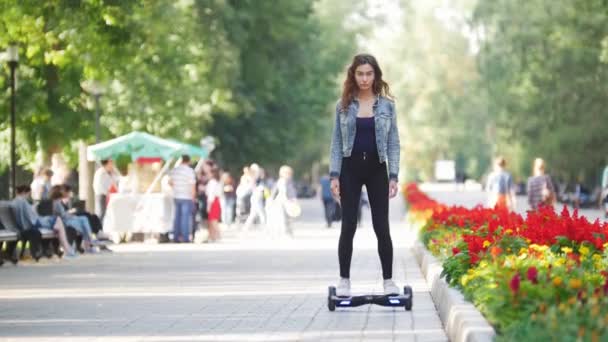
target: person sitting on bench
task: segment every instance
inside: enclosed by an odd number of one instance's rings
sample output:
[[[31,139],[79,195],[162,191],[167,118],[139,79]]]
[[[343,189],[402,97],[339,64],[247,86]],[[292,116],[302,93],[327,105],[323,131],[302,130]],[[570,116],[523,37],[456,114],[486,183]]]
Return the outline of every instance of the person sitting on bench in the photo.
[[[98,243],[98,241],[93,239],[92,233],[92,229],[87,218],[83,216],[77,216],[67,212],[67,211],[63,205],[63,200],[69,195],[64,191],[64,187],[60,185],[55,185],[51,190],[51,198],[53,201],[53,214],[59,216],[65,224],[77,230],[82,235],[84,247],[87,253],[96,253],[97,251],[93,245]]]
[[[68,214],[72,214],[78,216],[86,217],[93,232],[98,240],[108,240],[111,238],[102,231],[103,227],[100,218],[95,214],[86,211],[84,207],[78,207],[74,205],[74,195],[72,187],[69,185],[65,184],[61,186],[63,187],[64,196],[62,200],[62,204],[67,212]]]
[[[39,216],[36,212],[31,204],[27,200],[31,193],[31,189],[29,185],[21,185],[16,188],[16,196],[11,203],[15,217],[16,222],[22,227],[24,231],[34,228],[37,229],[51,229],[56,232],[60,243],[64,251],[64,257],[71,258],[77,256],[74,250],[70,245],[67,238],[64,224],[61,218],[54,216]]]

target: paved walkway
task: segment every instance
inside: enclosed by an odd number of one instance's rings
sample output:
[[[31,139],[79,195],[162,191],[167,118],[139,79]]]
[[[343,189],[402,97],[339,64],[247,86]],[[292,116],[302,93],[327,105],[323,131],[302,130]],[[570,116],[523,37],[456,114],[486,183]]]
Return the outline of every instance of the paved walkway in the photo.
[[[409,249],[415,237],[404,225],[402,200],[391,200],[391,223],[395,252],[394,274],[399,285],[410,284],[414,290],[414,305],[412,313],[398,308],[366,306],[329,312],[326,305],[327,286],[337,281],[337,248],[338,228],[326,229],[321,219],[321,206],[318,200],[303,200],[303,217],[295,223],[295,239],[267,241],[258,230],[242,236],[230,230],[222,243],[212,245],[130,244],[114,246],[115,253],[81,257],[76,260],[45,260],[38,263],[22,263],[16,267],[5,264],[0,270],[0,341],[312,341],[447,341],[446,335],[430,297],[429,290]],[[381,293],[381,275],[375,240],[368,211],[356,236],[352,270],[353,293]]]

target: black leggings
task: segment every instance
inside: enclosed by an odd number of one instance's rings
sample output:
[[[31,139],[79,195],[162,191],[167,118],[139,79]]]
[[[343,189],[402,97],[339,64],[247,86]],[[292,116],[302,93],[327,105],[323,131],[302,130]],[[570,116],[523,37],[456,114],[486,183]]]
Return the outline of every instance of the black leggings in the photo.
[[[340,278],[350,278],[350,270],[353,248],[353,241],[357,226],[357,216],[362,188],[364,184],[367,189],[372,216],[373,227],[378,241],[378,251],[382,267],[384,279],[392,279],[393,248],[390,234],[388,216],[389,193],[386,163],[380,163],[377,154],[373,155],[354,154],[349,157],[343,159],[340,178],[340,191],[342,211],[342,222],[338,250],[340,269]]]

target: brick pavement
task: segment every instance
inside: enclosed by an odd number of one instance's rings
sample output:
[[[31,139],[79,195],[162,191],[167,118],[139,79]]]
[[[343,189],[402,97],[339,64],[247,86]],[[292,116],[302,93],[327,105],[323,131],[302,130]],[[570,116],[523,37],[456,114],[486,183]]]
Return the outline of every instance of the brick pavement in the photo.
[[[446,336],[430,296],[428,287],[409,249],[415,235],[404,226],[402,205],[398,199],[391,202],[391,222],[395,253],[394,274],[399,285],[410,284],[414,289],[414,307],[412,313],[399,308],[365,306],[329,312],[326,305],[327,286],[337,281],[337,247],[338,228],[328,229],[323,227],[320,203],[316,200],[303,201],[304,215],[295,225],[295,239],[268,241],[259,230],[241,234],[229,230],[223,243],[210,245],[130,244],[115,246],[115,253],[80,257],[75,260],[44,260],[38,264],[27,262],[15,267],[5,264],[0,270],[0,341],[319,341],[447,341]],[[381,293],[381,273],[369,213],[365,213],[363,226],[357,231],[352,268],[353,293]]]

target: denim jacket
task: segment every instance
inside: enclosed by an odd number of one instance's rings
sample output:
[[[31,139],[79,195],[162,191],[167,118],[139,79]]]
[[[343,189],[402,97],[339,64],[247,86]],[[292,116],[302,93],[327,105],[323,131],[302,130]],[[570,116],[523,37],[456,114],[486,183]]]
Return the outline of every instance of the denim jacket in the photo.
[[[388,162],[389,178],[392,180],[397,180],[399,171],[400,153],[400,145],[399,136],[396,119],[396,115],[394,102],[383,96],[377,96],[373,106],[373,110],[375,126],[376,144],[380,163]],[[359,101],[355,98],[344,111],[339,100],[336,106],[335,119],[330,152],[330,177],[334,178],[338,178],[340,174],[343,157],[350,157],[353,147],[356,134],[356,117],[359,110]]]

